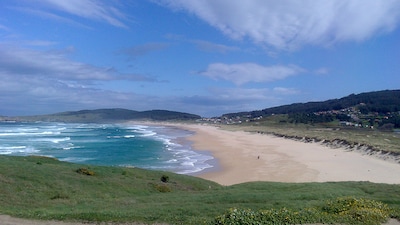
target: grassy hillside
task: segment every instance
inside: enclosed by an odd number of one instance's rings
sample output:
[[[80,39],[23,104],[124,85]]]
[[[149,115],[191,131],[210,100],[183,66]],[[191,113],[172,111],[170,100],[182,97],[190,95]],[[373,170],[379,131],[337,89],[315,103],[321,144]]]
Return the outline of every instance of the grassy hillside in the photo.
[[[280,209],[284,207],[291,210],[297,210],[312,207],[318,207],[337,197],[350,196],[375,200],[384,202],[397,211],[392,211],[393,215],[400,217],[400,185],[378,184],[366,182],[308,183],[291,184],[287,183],[258,182],[229,186],[221,186],[215,183],[198,178],[157,171],[151,171],[133,168],[89,166],[60,162],[54,159],[39,157],[18,157],[0,156],[0,213],[25,218],[65,220],[70,221],[103,221],[126,222],[138,221],[147,223],[162,222],[173,224],[203,224],[211,222],[217,216],[222,214],[230,208],[237,208],[257,210],[262,209]]]

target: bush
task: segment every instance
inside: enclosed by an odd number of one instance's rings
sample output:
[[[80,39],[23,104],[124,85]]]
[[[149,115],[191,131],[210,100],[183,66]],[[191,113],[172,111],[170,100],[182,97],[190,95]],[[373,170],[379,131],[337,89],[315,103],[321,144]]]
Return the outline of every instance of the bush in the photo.
[[[338,217],[341,221],[339,222],[350,222],[354,224],[380,224],[386,222],[389,217],[391,211],[387,205],[377,201],[365,199],[360,198],[360,199],[349,197],[345,197],[343,198],[339,198],[335,200],[327,202],[326,206],[321,209],[327,213]]]
[[[231,225],[236,224],[257,225],[261,224],[270,225],[291,224],[295,224],[314,223],[326,221],[328,219],[322,218],[325,216],[318,213],[317,209],[310,208],[299,211],[295,211],[290,209],[283,208],[279,209],[261,210],[257,212],[247,209],[240,209],[232,208],[227,213],[217,217],[212,224],[219,225]]]
[[[154,186],[157,191],[164,193],[171,192],[171,190],[168,186],[164,185],[156,185]]]
[[[168,183],[169,181],[169,176],[165,175],[162,175],[161,179],[160,180],[165,183]]]
[[[279,209],[259,210],[261,211],[256,212],[249,209],[237,209],[235,208],[228,210],[228,212],[215,218],[214,222],[211,224],[222,225],[245,224],[249,225],[264,224],[294,224],[317,223],[333,223],[356,224],[380,224],[386,222],[391,211],[388,206],[380,202],[364,199],[358,199],[350,197],[346,197],[328,201],[325,206],[320,207],[308,208],[297,211],[285,208]]]
[[[95,172],[90,170],[87,168],[80,168],[76,170],[77,173],[90,176],[94,176],[95,174]]]

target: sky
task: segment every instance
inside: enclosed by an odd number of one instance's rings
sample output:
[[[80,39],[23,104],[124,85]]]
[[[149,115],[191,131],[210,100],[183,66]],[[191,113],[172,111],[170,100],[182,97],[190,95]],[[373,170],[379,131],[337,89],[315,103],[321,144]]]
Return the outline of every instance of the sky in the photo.
[[[139,111],[157,109],[170,110],[191,113],[207,117],[219,116],[226,113],[250,111],[299,102],[322,101],[365,92],[400,89],[400,0],[331,0],[327,1],[309,0],[88,0],[0,0],[0,115],[7,116],[35,115],[87,109],[124,108]]]

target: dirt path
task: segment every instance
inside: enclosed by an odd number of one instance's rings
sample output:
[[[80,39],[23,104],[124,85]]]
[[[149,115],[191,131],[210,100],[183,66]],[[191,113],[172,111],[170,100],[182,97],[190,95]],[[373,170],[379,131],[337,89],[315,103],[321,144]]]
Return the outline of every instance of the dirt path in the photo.
[[[74,222],[70,222],[50,221],[32,220],[16,218],[6,215],[0,215],[0,225],[143,225],[145,224],[137,223],[125,223],[121,224],[117,223],[92,223]],[[166,224],[152,224],[155,225],[168,225]]]
[[[85,223],[75,222],[77,223],[72,222],[68,222],[50,221],[45,221],[31,220],[16,218],[6,215],[0,215],[0,224],[3,225],[142,225],[144,224],[134,223],[125,223],[121,224],[115,223]],[[399,221],[394,219],[391,219],[386,223],[383,225],[400,225]],[[152,224],[155,225],[168,225],[166,224]],[[314,224],[310,224],[308,225],[312,225]]]

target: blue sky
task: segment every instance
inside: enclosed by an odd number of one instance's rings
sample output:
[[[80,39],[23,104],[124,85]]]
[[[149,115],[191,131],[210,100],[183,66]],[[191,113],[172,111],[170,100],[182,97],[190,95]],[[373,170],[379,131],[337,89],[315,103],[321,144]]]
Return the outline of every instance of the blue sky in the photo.
[[[165,109],[192,113],[204,116],[219,116],[224,113],[257,110],[280,105],[298,102],[319,101],[365,92],[400,88],[400,0],[350,0],[346,1],[290,0],[131,0],[0,0],[0,116],[44,114],[85,109],[112,108],[124,108],[138,110]]]

